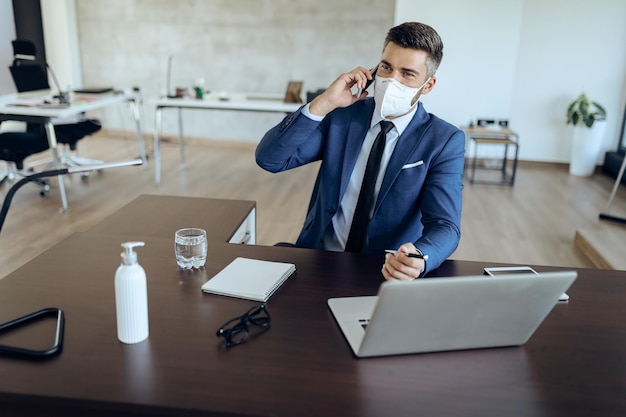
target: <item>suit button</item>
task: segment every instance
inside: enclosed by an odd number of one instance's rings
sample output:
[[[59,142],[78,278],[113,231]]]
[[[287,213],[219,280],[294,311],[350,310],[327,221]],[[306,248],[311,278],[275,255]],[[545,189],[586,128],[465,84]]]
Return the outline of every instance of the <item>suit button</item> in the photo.
[[[328,208],[328,213],[332,215],[334,215],[336,213],[336,209],[332,207]]]

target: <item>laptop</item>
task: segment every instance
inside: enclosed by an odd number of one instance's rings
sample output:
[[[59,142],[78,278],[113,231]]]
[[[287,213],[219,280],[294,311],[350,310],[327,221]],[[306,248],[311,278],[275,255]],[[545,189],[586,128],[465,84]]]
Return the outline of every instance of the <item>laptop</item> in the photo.
[[[413,281],[383,282],[377,296],[333,298],[328,300],[329,307],[356,357],[366,357],[511,346],[518,346],[526,343],[558,301],[560,295],[567,290],[577,277],[576,271],[543,273],[536,275],[503,275],[497,278],[481,276],[420,279]]]

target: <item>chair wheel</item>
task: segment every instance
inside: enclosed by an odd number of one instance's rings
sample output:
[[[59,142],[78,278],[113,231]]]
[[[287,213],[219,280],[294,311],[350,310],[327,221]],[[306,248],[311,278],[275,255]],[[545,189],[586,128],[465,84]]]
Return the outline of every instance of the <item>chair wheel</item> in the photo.
[[[84,182],[88,182],[89,178],[89,174],[88,173],[85,173],[81,174],[81,180]]]
[[[49,196],[50,188],[47,184],[39,193],[42,198],[48,197]]]

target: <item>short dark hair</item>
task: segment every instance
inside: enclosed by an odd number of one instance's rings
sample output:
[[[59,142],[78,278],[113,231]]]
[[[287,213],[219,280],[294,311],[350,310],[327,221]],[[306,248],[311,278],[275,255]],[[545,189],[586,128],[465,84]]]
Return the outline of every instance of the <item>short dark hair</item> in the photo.
[[[388,32],[384,44],[384,49],[391,41],[401,47],[425,51],[428,55],[426,63],[429,77],[434,75],[443,57],[443,43],[438,33],[431,27],[425,24],[417,22],[406,22],[391,28]]]

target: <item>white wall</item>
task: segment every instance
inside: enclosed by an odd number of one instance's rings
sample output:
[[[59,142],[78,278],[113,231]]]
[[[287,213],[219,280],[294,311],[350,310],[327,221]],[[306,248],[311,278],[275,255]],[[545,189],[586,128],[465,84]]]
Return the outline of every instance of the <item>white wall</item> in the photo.
[[[583,91],[607,108],[608,120],[603,149],[616,149],[626,96],[626,2],[622,0],[597,0],[592,2],[580,0],[476,0],[469,2],[461,0],[440,0],[436,2],[420,0],[396,0],[395,22],[418,20],[429,24],[438,30],[444,41],[444,59],[439,71],[437,88],[424,99],[427,109],[455,124],[462,125],[478,117],[506,118],[521,137],[520,158],[527,160],[568,162],[570,149],[570,127],[565,125],[565,111],[568,103]]]
[[[526,0],[524,11],[524,23],[522,27],[522,41],[518,53],[520,65],[517,72],[513,98],[513,115],[524,128],[527,146],[537,152],[538,159],[552,159],[551,155],[569,160],[571,127],[564,125],[566,105],[583,91],[606,107],[608,114],[607,126],[603,149],[616,150],[624,111],[624,100],[626,96],[626,0],[597,0],[592,2],[580,0],[564,0],[558,1]],[[544,158],[541,152],[542,148],[546,148]]]
[[[11,64],[13,59],[13,52],[11,42],[16,36],[15,31],[12,0],[0,0],[0,94],[14,93],[16,90],[8,68]]]

